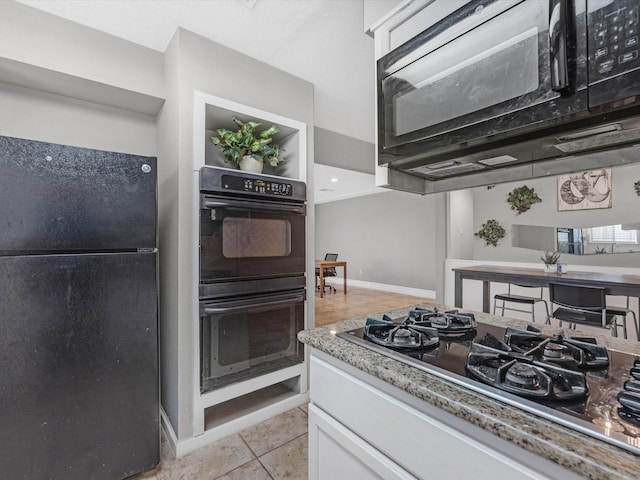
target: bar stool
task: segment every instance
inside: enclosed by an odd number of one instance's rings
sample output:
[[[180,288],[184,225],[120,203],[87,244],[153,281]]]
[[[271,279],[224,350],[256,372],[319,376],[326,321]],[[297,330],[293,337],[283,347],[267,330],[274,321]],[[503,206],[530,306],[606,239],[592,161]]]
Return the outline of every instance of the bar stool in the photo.
[[[634,310],[630,308],[629,301],[630,303],[630,298],[628,295],[626,298],[626,307],[611,306],[607,306],[606,311],[609,314],[618,316],[622,318],[623,333],[624,339],[627,339],[627,324],[626,319],[629,314],[632,315],[636,334],[636,339],[640,342],[640,327],[639,327],[636,314]]]
[[[539,296],[529,296],[511,293],[512,283],[508,285],[508,289],[507,293],[497,294],[494,297],[493,315],[496,314],[497,301],[502,301],[501,311],[501,316],[504,316],[504,310],[514,311],[531,314],[532,320],[535,323],[535,306],[538,302],[542,302],[544,304],[546,312],[546,322],[549,323],[549,310],[547,301],[543,297],[543,287],[539,287],[540,291]],[[520,306],[529,305],[531,309],[525,310],[521,308],[509,307],[506,306],[507,303],[512,303]],[[514,284],[513,285],[522,288],[539,288],[524,285]]]
[[[606,304],[605,288],[599,287],[592,287],[580,286],[550,282],[549,287],[550,300],[552,307],[557,306],[550,317],[559,320],[560,327],[563,321],[569,322],[569,328],[574,328],[579,324],[609,329],[613,337],[618,337],[617,330],[622,325],[624,331],[624,338],[627,338],[626,322],[619,326],[616,320],[618,316],[625,317],[614,312],[615,308],[609,309]]]

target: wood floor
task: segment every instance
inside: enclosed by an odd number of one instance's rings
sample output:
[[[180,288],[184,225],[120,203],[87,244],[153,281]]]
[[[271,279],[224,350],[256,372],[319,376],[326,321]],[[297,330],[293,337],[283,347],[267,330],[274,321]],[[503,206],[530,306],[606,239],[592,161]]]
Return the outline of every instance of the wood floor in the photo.
[[[348,286],[348,292],[345,296],[340,285],[335,293],[325,293],[324,297],[320,298],[319,294],[316,290],[315,301],[315,326],[319,326],[383,312],[393,309],[413,306],[417,304],[436,300],[429,298],[412,296],[376,290],[359,288]]]

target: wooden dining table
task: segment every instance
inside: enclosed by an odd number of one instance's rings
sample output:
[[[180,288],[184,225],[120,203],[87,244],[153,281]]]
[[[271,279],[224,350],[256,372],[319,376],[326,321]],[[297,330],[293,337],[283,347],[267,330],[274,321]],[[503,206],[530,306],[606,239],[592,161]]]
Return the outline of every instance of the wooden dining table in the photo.
[[[490,282],[507,283],[536,287],[548,287],[551,282],[593,287],[604,287],[607,295],[619,295],[640,298],[640,275],[631,275],[627,274],[572,271],[560,273],[546,273],[542,269],[505,266],[479,265],[452,269],[455,275],[454,298],[455,307],[463,308],[463,280],[478,280],[483,282],[482,289],[482,298],[483,312],[490,313]]]
[[[324,272],[326,268],[343,267],[343,291],[346,296],[347,292],[347,261],[332,261],[320,259],[315,259],[315,268],[319,270],[320,295],[321,299],[324,295],[324,290],[322,287],[324,284]]]

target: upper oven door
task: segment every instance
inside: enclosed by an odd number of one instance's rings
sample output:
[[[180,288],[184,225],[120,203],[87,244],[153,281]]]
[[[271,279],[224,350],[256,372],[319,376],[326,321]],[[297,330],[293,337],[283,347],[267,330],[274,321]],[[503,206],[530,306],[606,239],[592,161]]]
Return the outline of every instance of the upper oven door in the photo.
[[[305,205],[300,203],[230,198],[216,195],[201,195],[200,218],[200,284],[301,275],[305,274]]]
[[[444,147],[517,130],[522,133],[564,116],[586,111],[585,12],[584,0],[476,0],[469,3],[385,56],[378,61],[377,71],[379,146],[380,151],[379,164],[387,163],[397,155],[410,155],[413,142],[422,142],[421,151],[427,145],[432,148]]]

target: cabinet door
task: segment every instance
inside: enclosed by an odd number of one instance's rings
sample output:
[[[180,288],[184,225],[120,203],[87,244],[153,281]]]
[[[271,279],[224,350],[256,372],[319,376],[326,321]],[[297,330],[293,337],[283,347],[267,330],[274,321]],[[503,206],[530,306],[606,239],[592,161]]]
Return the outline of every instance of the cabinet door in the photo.
[[[365,480],[415,480],[417,479],[359,437],[334,420],[320,409],[310,403],[308,412],[309,424],[309,480],[334,480],[339,478]]]
[[[416,400],[412,396],[331,357],[321,352],[312,351],[310,359],[310,408],[328,415],[341,428],[334,431],[346,431],[359,440],[375,454],[360,458],[360,462],[384,478],[419,478],[424,480],[475,479],[526,479],[537,480],[560,479],[564,480],[582,478],[555,463],[520,448],[438,408]],[[374,462],[377,455],[382,464],[385,459],[412,477],[395,477],[381,474]],[[325,468],[340,472],[343,466],[326,453],[315,458],[321,472]],[[310,423],[309,458],[315,450],[323,452],[311,442],[321,442],[312,437]],[[333,478],[380,478],[376,476],[351,477],[340,473]],[[331,477],[317,476],[309,478],[323,479]],[[310,471],[314,468],[310,461]]]

